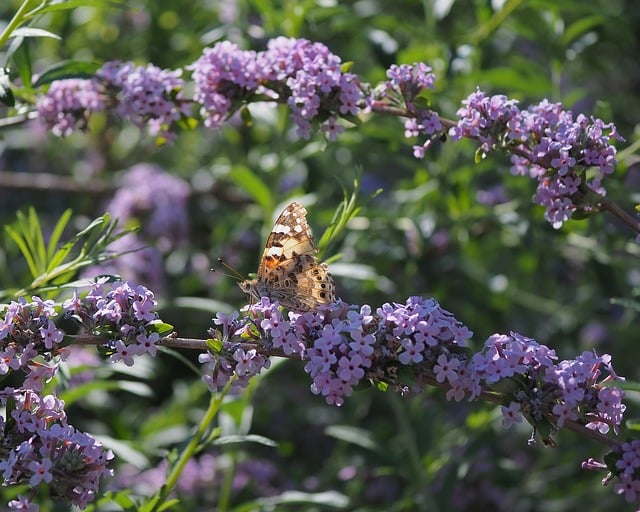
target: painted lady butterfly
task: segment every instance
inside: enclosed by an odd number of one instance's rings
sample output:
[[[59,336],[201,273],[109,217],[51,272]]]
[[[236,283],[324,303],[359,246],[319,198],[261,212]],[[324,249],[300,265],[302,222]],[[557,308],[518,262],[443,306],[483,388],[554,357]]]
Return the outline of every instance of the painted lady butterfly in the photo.
[[[279,216],[268,238],[259,266],[256,279],[239,282],[239,287],[257,301],[263,296],[278,301],[280,305],[295,311],[306,311],[314,309],[319,305],[336,301],[334,283],[326,264],[319,262],[316,256],[317,251],[310,228],[306,219],[307,210],[299,203],[292,201]]]

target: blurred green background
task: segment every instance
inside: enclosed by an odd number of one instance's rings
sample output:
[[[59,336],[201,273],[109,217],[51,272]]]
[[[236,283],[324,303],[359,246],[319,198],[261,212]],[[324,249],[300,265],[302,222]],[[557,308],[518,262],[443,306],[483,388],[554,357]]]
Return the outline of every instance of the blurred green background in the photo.
[[[4,225],[14,220],[16,210],[32,204],[52,224],[65,208],[73,208],[76,227],[105,211],[127,169],[142,162],[154,163],[190,184],[189,226],[180,243],[163,252],[162,286],[157,289],[162,319],[175,325],[179,336],[204,338],[215,311],[236,309],[246,302],[234,279],[209,270],[220,255],[244,274],[254,271],[273,217],[290,198],[302,199],[308,207],[310,221],[318,239],[346,190],[359,175],[362,209],[325,256],[341,255],[331,266],[340,296],[348,302],[376,306],[413,295],[433,296],[474,332],[474,348],[479,349],[489,334],[514,330],[555,348],[561,359],[592,349],[613,354],[615,370],[631,379],[639,380],[636,312],[610,303],[612,298],[634,299],[640,283],[634,234],[605,214],[568,222],[558,231],[543,220],[543,210],[533,204],[534,182],[510,175],[508,157],[496,154],[474,164],[475,145],[467,141],[436,144],[422,161],[414,159],[400,119],[373,115],[329,144],[317,136],[308,141],[297,140],[286,110],[254,105],[252,127],[233,121],[216,133],[201,127],[181,133],[174,144],[160,147],[134,127],[100,115],[93,118],[88,131],[60,140],[32,122],[0,131],[0,213]],[[366,82],[382,82],[391,63],[427,62],[437,75],[436,90],[429,93],[434,109],[449,119],[475,87],[520,100],[523,106],[548,98],[575,111],[614,122],[629,144],[634,142],[640,102],[640,14],[632,0],[561,1],[388,1],[306,2],[232,1],[181,2],[160,0],[126,2],[115,8],[81,8],[45,17],[35,25],[61,35],[61,41],[39,38],[28,42],[35,72],[62,60],[126,60],[168,68],[184,67],[197,59],[205,47],[226,39],[248,49],[263,50],[268,40],[281,35],[323,42]],[[239,507],[260,496],[280,496],[284,490],[337,491],[348,498],[347,510],[423,510],[570,511],[589,503],[592,510],[624,509],[624,501],[599,484],[602,476],[582,471],[580,462],[605,450],[563,431],[559,436],[560,449],[527,446],[528,428],[502,430],[499,411],[487,404],[449,404],[438,389],[403,398],[364,386],[337,409],[311,393],[301,364],[287,360],[256,380],[249,393],[230,402],[220,420],[226,432],[253,432],[273,439],[278,447],[248,444],[212,447],[214,471],[200,486],[180,495],[192,510],[213,510],[224,473],[236,469],[232,506]],[[167,449],[185,440],[209,398],[199,376],[177,359],[165,354],[156,360],[137,363],[133,373],[104,367],[93,376],[127,383],[111,394],[94,390],[68,400],[70,423],[108,440],[119,439],[117,470],[155,468]],[[611,198],[629,212],[639,200],[636,155],[622,150],[618,171],[605,185]],[[4,232],[0,250],[0,288],[24,284],[27,269]],[[324,510],[328,504],[282,504],[278,510]],[[19,3],[13,0],[0,6],[0,19],[7,21]],[[635,397],[629,396],[629,418],[635,417]],[[246,510],[267,509],[264,505],[247,505]],[[198,354],[183,354],[195,363]],[[367,200],[380,187],[383,193]]]

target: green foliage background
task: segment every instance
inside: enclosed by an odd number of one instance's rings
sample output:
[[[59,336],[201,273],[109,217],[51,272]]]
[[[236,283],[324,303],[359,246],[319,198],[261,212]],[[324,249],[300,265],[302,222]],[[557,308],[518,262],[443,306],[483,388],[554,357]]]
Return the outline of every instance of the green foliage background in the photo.
[[[610,303],[612,298],[634,299],[640,282],[634,234],[602,214],[553,230],[543,219],[543,210],[533,204],[534,182],[510,175],[507,157],[496,155],[474,164],[474,146],[467,142],[437,144],[422,161],[415,160],[399,119],[373,116],[327,145],[319,136],[307,142],[296,139],[286,112],[252,105],[253,126],[231,123],[217,133],[201,127],[181,134],[173,145],[158,147],[136,129],[96,115],[88,132],[60,140],[30,124],[3,130],[0,145],[2,223],[13,222],[15,210],[32,204],[52,226],[66,208],[73,207],[75,227],[102,213],[122,171],[139,162],[155,162],[192,185],[190,242],[167,258],[168,287],[161,299],[161,316],[183,336],[203,337],[220,302],[229,310],[245,303],[234,280],[208,270],[219,255],[246,274],[254,270],[274,214],[290,199],[304,196],[317,237],[328,224],[343,194],[360,175],[363,209],[325,257],[340,256],[331,266],[341,296],[348,302],[377,306],[413,295],[433,296],[473,330],[476,350],[491,333],[515,330],[555,348],[562,359],[592,349],[613,354],[616,371],[638,381],[636,312]],[[640,108],[639,15],[632,0],[564,1],[419,1],[295,2],[243,1],[179,2],[160,0],[126,2],[115,8],[82,8],[45,17],[36,24],[63,37],[28,41],[34,69],[40,71],[63,59],[102,61],[121,59],[176,69],[196,60],[204,47],[224,38],[260,51],[269,39],[282,35],[323,42],[365,81],[377,83],[391,63],[426,62],[434,68],[438,82],[429,99],[442,115],[453,119],[461,101],[478,86],[489,93],[509,95],[527,105],[547,98],[575,111],[613,121],[631,145]],[[274,495],[284,490],[339,491],[349,498],[348,510],[449,510],[570,511],[589,502],[591,510],[623,509],[624,501],[599,484],[601,476],[581,471],[580,462],[605,450],[562,432],[557,450],[527,447],[528,429],[502,430],[498,411],[486,404],[449,404],[436,389],[405,398],[364,387],[337,409],[310,393],[302,365],[290,361],[277,365],[256,383],[248,395],[230,402],[220,420],[225,431],[261,434],[278,442],[276,448],[255,443],[212,447],[221,474],[251,460],[269,461],[277,473],[269,483]],[[98,375],[119,383],[113,392],[94,387],[68,398],[70,422],[108,440],[118,439],[119,463],[134,463],[142,470],[155,466],[167,449],[181,443],[205,406],[209,395],[197,375],[178,359],[168,356],[136,365],[134,375],[103,367]],[[607,185],[611,197],[630,213],[637,198],[638,175],[632,151],[621,151],[619,169]],[[0,246],[0,288],[20,287],[28,271],[6,234]],[[183,497],[193,510],[209,510],[219,497],[214,490]],[[266,493],[256,482],[239,489],[229,501],[235,507]],[[56,177],[46,190],[37,190],[38,172]],[[328,504],[288,504],[289,510],[323,510]],[[0,7],[0,18],[7,20],[19,3],[13,0]],[[26,187],[11,180],[12,173],[34,175]],[[497,206],[482,200],[495,192],[508,199]],[[635,396],[629,396],[629,418],[635,417]],[[366,199],[381,187],[384,191],[372,200]]]

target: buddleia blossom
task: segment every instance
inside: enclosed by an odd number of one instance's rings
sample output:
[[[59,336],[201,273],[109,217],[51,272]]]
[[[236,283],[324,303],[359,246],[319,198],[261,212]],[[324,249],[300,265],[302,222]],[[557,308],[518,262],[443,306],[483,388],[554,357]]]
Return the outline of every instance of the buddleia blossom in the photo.
[[[465,137],[477,139],[481,144],[480,148],[485,154],[499,148],[511,152],[512,173],[532,177],[538,184],[535,199],[536,203],[545,207],[545,218],[557,229],[579,209],[586,211],[593,207],[586,197],[589,193],[602,195],[606,192],[601,183],[604,177],[612,173],[617,162],[615,157],[616,149],[612,144],[612,140],[622,140],[612,123],[607,124],[596,118],[588,118],[581,114],[574,117],[571,111],[564,110],[560,103],[551,103],[545,100],[524,110],[519,109],[518,102],[502,95],[488,96],[479,89],[463,101],[463,107],[457,111],[459,122],[449,131],[453,141]],[[593,167],[598,172],[593,176],[587,176],[585,170]]]
[[[357,77],[342,70],[340,58],[330,52],[325,45],[301,39],[279,37],[269,41],[267,50],[260,52],[240,49],[236,44],[225,41],[205,50],[200,58],[186,69],[192,70],[195,85],[194,100],[201,105],[200,111],[207,127],[219,128],[229,116],[243,104],[258,97],[288,104],[292,111],[291,118],[296,123],[298,135],[304,138],[309,138],[315,122],[322,128],[331,140],[343,130],[336,122],[337,118],[358,114],[361,95]]]
[[[119,187],[106,209],[124,225],[133,219],[141,225],[144,236],[158,242],[163,250],[171,249],[185,241],[189,230],[189,221],[187,209],[187,205],[191,190],[187,182],[169,173],[158,165],[146,163],[139,163],[126,170],[119,181]]]
[[[4,485],[28,485],[35,494],[42,484],[46,484],[52,498],[83,508],[95,498],[101,477],[113,475],[107,465],[114,455],[91,436],[68,425],[63,402],[52,395],[42,397],[31,390],[6,388],[0,395],[0,405],[6,409],[7,417],[0,417],[0,427],[3,433],[0,466]],[[27,496],[10,503],[10,508],[16,510],[30,510],[31,505]]]
[[[141,285],[135,285],[129,282],[117,282],[113,283],[97,282],[85,297],[80,297],[76,291],[72,298],[64,302],[63,307],[67,315],[75,320],[86,334],[98,335],[108,339],[107,346],[112,353],[110,357],[111,362],[121,361],[130,366],[134,364],[134,357],[147,353],[155,356],[160,336],[152,327],[158,318],[155,308],[157,304],[153,292]]]
[[[626,501],[630,503],[640,501],[640,440],[634,440],[618,444],[613,447],[612,451],[605,455],[603,463],[591,457],[582,463],[582,468],[595,471],[605,471],[607,475],[602,481],[602,485],[609,485],[612,481],[616,482],[613,487],[614,492],[619,495],[624,495]]]
[[[427,382],[446,387],[449,400],[477,399],[486,391],[502,393],[505,427],[520,421],[522,416],[541,432],[545,441],[568,421],[580,422],[588,428],[604,433],[611,429],[617,433],[625,410],[622,390],[606,384],[618,378],[613,369],[610,356],[586,352],[571,360],[558,361],[554,350],[516,333],[491,335],[479,353],[470,354],[465,343],[473,333],[433,299],[410,297],[404,304],[386,303],[373,312],[369,306],[350,306],[340,301],[303,313],[290,312],[285,317],[277,303],[264,298],[243,314],[219,315],[215,321],[219,327],[211,332],[213,338],[221,342],[218,353],[205,353],[200,359],[208,365],[206,381],[212,389],[220,389],[235,375],[246,385],[246,379],[268,366],[268,355],[279,354],[306,360],[305,370],[312,380],[311,391],[324,397],[328,403],[340,405],[364,379],[389,384],[402,392],[412,389],[416,392]],[[402,366],[410,368],[413,380],[408,382],[397,377]]]
[[[235,44],[224,40],[211,48],[205,48],[201,57],[186,69],[193,71],[192,77],[195,85],[194,100],[201,105],[201,113],[205,126],[213,128],[219,128],[227,118],[235,101],[244,99],[258,87],[258,72],[255,65],[255,52],[242,50]]]
[[[614,387],[607,387],[607,383],[618,378],[611,365],[611,357],[607,354],[599,356],[591,352],[585,352],[574,359],[557,362],[557,356],[553,350],[531,339],[516,333],[507,335],[497,334],[491,336],[486,342],[483,350],[473,356],[466,370],[483,390],[502,390],[505,405],[502,410],[506,427],[515,422],[519,413],[535,427],[550,432],[561,427],[568,421],[579,421],[587,427],[605,433],[612,429],[617,433],[626,407],[622,402],[624,395],[621,389]]]
[[[259,372],[267,363],[269,354],[280,353],[307,361],[304,369],[312,378],[311,391],[324,397],[329,404],[341,405],[359,383],[366,379],[396,384],[396,373],[401,364],[421,363],[424,359],[435,360],[439,354],[460,351],[471,332],[432,299],[425,300],[412,296],[405,304],[385,304],[374,313],[369,306],[356,307],[339,302],[321,306],[315,310],[302,313],[291,312],[285,317],[276,302],[271,303],[267,297],[250,307],[243,318],[238,313],[231,316],[219,315],[214,322],[220,327],[212,331],[213,338],[223,342],[218,353],[201,354],[200,361],[208,365],[205,380],[212,389],[220,389],[233,375],[242,380]],[[405,343],[409,339],[415,339],[416,347]],[[247,351],[248,346],[253,343],[259,348]]]
[[[118,219],[120,227],[135,224],[140,225],[140,230],[118,239],[110,247],[115,253],[123,253],[119,257],[88,268],[84,275],[116,274],[135,282],[142,283],[161,294],[166,288],[166,274],[163,258],[187,240],[190,228],[188,203],[192,190],[186,181],[171,174],[159,166],[147,163],[141,163],[133,166],[122,173],[119,182],[119,188],[105,209]]]
[[[422,144],[413,146],[415,158],[422,159],[435,138],[439,137],[444,129],[443,125],[437,112],[426,107],[426,99],[420,94],[426,89],[433,89],[435,85],[435,76],[432,72],[432,68],[421,62],[411,64],[393,65],[386,72],[388,80],[377,86],[367,98],[368,109],[384,110],[388,106],[398,108],[403,110],[405,137],[410,138],[427,136]]]
[[[68,136],[77,129],[85,130],[91,113],[103,111],[107,105],[107,99],[103,89],[96,79],[66,79],[53,82],[46,93],[38,98],[36,106],[39,117],[56,136]]]
[[[30,302],[24,297],[0,308],[0,375],[4,375],[17,370],[26,370],[27,376],[27,383],[32,389],[41,390],[45,382],[52,378],[57,368],[55,361],[48,365],[41,362],[34,362],[35,356],[43,356],[51,362],[53,356],[65,354],[59,347],[63,340],[63,332],[53,323],[57,315],[53,301],[43,300],[35,295]]]
[[[233,378],[235,378],[234,385],[241,388],[246,387],[251,377],[259,373],[264,368],[270,368],[270,358],[252,348],[245,350],[240,343],[229,341],[233,339],[239,340],[255,336],[250,333],[251,328],[256,328],[256,323],[248,317],[241,319],[238,312],[228,315],[219,312],[213,322],[220,328],[210,328],[210,334],[214,339],[222,342],[222,347],[216,353],[208,352],[200,354],[199,361],[205,365],[203,380],[212,391],[220,390]],[[272,311],[276,315],[282,315],[276,308],[266,311]]]
[[[37,109],[40,118],[57,136],[67,136],[77,129],[85,129],[90,116],[94,113],[113,108],[122,119],[148,131],[152,135],[170,140],[175,137],[173,130],[177,121],[189,114],[190,103],[182,98],[184,82],[180,77],[182,70],[163,70],[153,65],[139,66],[126,62],[112,61],[104,64],[91,79],[68,79],[53,82],[45,94],[38,98]]]
[[[184,82],[181,76],[181,70],[163,70],[151,64],[144,66],[136,66],[132,63],[113,61],[105,64],[96,74],[115,99],[116,111],[122,119],[130,122],[142,129],[146,129],[151,135],[172,139],[176,137],[171,129],[180,118],[189,114],[190,104],[182,99]]]

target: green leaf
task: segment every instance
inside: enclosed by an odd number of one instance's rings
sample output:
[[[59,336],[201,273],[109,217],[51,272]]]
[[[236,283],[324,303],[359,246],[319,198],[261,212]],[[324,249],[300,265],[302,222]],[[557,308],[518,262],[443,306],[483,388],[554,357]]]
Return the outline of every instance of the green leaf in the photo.
[[[46,13],[64,11],[74,9],[78,7],[112,8],[116,8],[120,9],[124,8],[123,2],[120,0],[67,0],[63,2],[55,3],[50,4],[43,8],[34,10],[34,14],[41,15]]]
[[[325,431],[327,435],[354,445],[356,445],[369,450],[377,450],[378,446],[377,446],[371,433],[363,429],[346,425],[333,425],[326,428]]]
[[[158,512],[163,512],[161,511],[167,510],[175,506],[180,504],[180,500],[176,498],[172,499],[170,499],[165,501],[165,502],[157,508]]]
[[[106,491],[104,498],[99,499],[98,503],[104,503],[105,505],[111,502],[115,503],[124,509],[128,509],[134,506],[136,504],[129,495],[131,491],[129,489],[125,489],[117,492]]]
[[[180,309],[188,308],[208,312],[222,312],[230,314],[234,311],[234,307],[229,304],[228,303],[213,299],[198,297],[177,297],[173,300],[173,304]]]
[[[250,111],[247,107],[242,107],[240,111],[241,118],[245,126],[249,127],[253,126],[253,118]]]
[[[53,33],[43,29],[31,27],[20,27],[13,31],[10,37],[17,38],[42,37],[47,37],[56,39],[61,40],[61,37]]]
[[[34,260],[30,251],[24,239],[18,231],[18,230],[11,226],[5,225],[5,230],[9,236],[14,242],[17,246],[22,254],[29,268],[30,273],[34,277],[39,274]]]
[[[385,382],[376,382],[376,385],[377,389],[383,392],[387,392],[389,387],[389,384]]]
[[[159,345],[158,350],[165,354],[169,355],[173,357],[182,363],[186,367],[191,369],[195,375],[200,375],[200,369],[195,365],[193,361],[189,359],[180,352],[171,348]]]
[[[244,192],[255,200],[265,212],[271,212],[274,207],[274,201],[270,189],[250,168],[243,166],[235,166],[229,174],[230,179],[236,183]]]
[[[73,247],[73,244],[69,243],[65,243],[62,247],[57,250],[56,249],[63,231],[72,215],[72,211],[68,208],[62,215],[56,224],[51,234],[47,245],[46,256],[49,263],[46,270],[49,272],[65,260]]]
[[[218,445],[245,443],[249,442],[264,445],[264,446],[277,447],[278,443],[266,437],[258,435],[252,434],[247,435],[227,435],[219,438],[215,440],[213,444]]]
[[[74,236],[60,248],[56,249],[54,242],[59,242],[62,233],[70,218],[70,212],[65,212],[55,225],[50,243],[46,246],[37,214],[34,209],[30,208],[28,215],[18,211],[16,222],[10,226],[5,226],[5,230],[21,251],[33,277],[31,284],[20,290],[11,292],[11,296],[21,296],[30,293],[52,292],[52,294],[59,293],[61,287],[65,286],[81,268],[110,259],[125,252],[117,253],[108,251],[108,246],[132,230],[116,232],[117,222],[112,220],[108,214],[93,220],[89,225]],[[6,291],[2,296],[8,296]]]
[[[137,445],[133,442],[127,442],[108,436],[101,435],[99,436],[95,435],[102,444],[113,451],[117,458],[130,463],[138,467],[147,467],[150,463],[149,459],[145,453],[136,447]]]
[[[150,387],[143,383],[124,380],[96,380],[81,384],[59,393],[60,398],[64,400],[68,404],[72,403],[85,397],[89,394],[95,391],[125,391],[137,396],[151,396],[153,392]]]
[[[581,37],[586,33],[595,29],[605,24],[605,18],[600,15],[596,15],[592,16],[579,18],[576,22],[569,25],[564,32],[561,39],[563,45],[569,45],[575,40]]]
[[[72,60],[68,60],[57,64],[44,71],[34,83],[34,87],[39,87],[57,80],[72,78],[92,78],[102,65],[94,62]]]
[[[348,62],[343,62],[340,67],[340,69],[342,73],[346,73],[350,72],[354,64],[354,62],[352,61],[346,61]]]
[[[157,494],[149,498],[141,505],[137,508],[137,512],[152,512],[155,508],[160,499],[159,490]]]
[[[622,389],[626,391],[640,391],[640,382],[632,380],[627,379],[623,380],[617,380],[611,383],[610,387],[614,387]]]
[[[169,334],[174,331],[174,326],[170,324],[159,321],[154,321],[147,325],[146,328],[147,332],[152,333],[156,333],[163,337]]]
[[[335,242],[337,238],[346,226],[346,224],[360,212],[361,208],[358,204],[358,194],[360,183],[359,178],[357,175],[353,183],[353,191],[349,194],[343,189],[343,200],[338,206],[335,212],[331,223],[317,243],[319,251],[323,254],[326,253],[329,246]],[[371,195],[370,200],[377,196],[382,191],[378,190]]]
[[[222,340],[212,339],[210,338],[206,340],[206,342],[207,348],[214,354],[220,354],[222,351],[223,345],[224,347]]]
[[[286,491],[279,495],[271,497],[258,499],[253,503],[247,503],[242,506],[234,508],[235,512],[241,511],[246,512],[258,510],[266,510],[273,509],[279,505],[294,504],[303,504],[307,505],[314,504],[325,508],[329,507],[339,509],[346,509],[349,505],[349,498],[345,495],[335,491],[329,491],[317,493],[308,493],[296,491]]]

